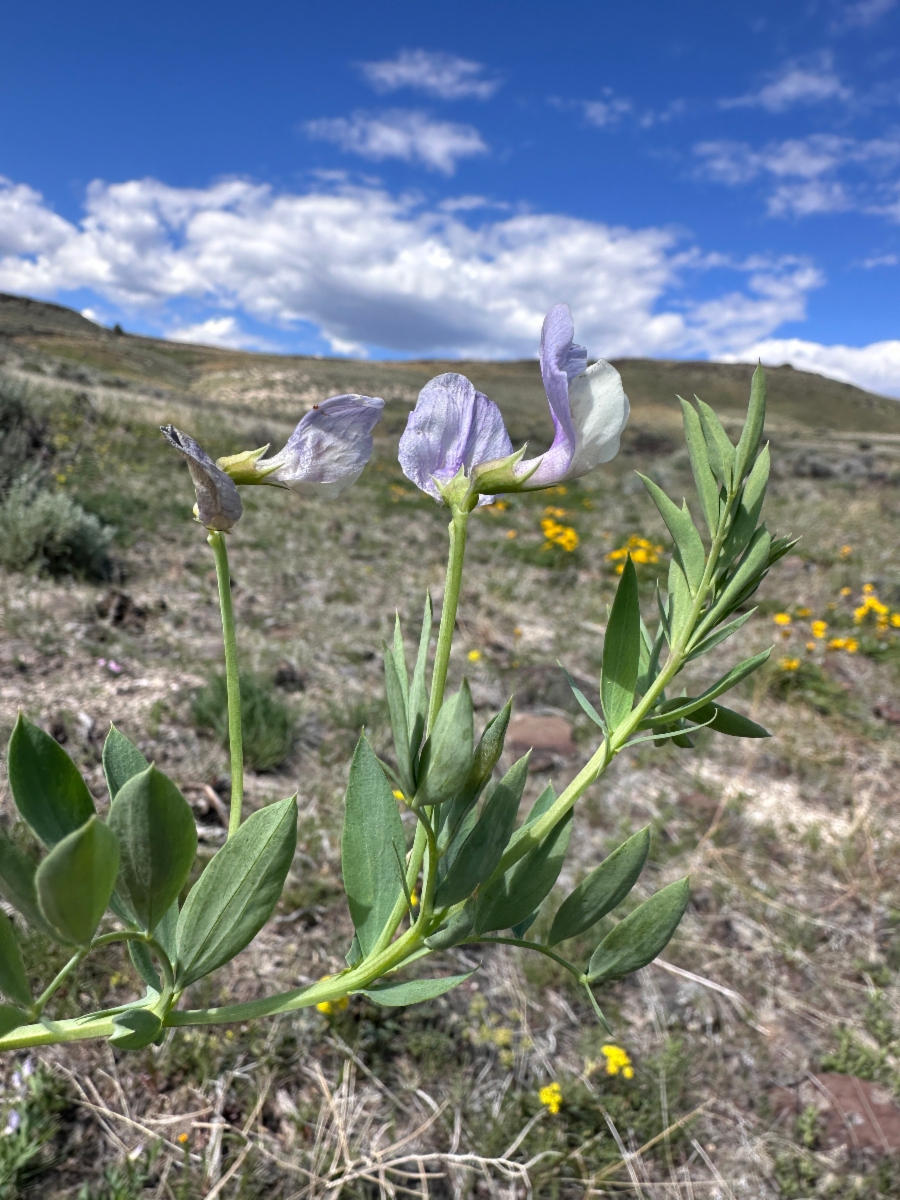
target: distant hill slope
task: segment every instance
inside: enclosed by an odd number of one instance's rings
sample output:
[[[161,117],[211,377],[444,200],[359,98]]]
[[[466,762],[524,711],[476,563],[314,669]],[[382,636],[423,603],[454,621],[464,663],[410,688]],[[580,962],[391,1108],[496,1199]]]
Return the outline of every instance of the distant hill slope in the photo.
[[[461,371],[502,407],[515,441],[530,439],[535,447],[546,440],[549,430],[546,404],[536,361],[490,362],[430,361],[380,362],[252,353],[170,342],[105,329],[65,306],[0,293],[0,355],[9,367],[82,384],[163,400],[169,397],[204,407],[224,406],[234,415],[289,421],[299,408],[329,394],[352,391],[384,396],[389,402],[383,432],[398,433],[421,385],[440,371]],[[900,403],[824,377],[785,366],[768,370],[771,426],[774,432],[900,434]],[[688,397],[697,394],[714,405],[728,423],[746,407],[752,369],[751,365],[641,358],[614,360],[623,377],[634,411],[633,424],[645,432],[673,425],[678,415],[676,394]]]

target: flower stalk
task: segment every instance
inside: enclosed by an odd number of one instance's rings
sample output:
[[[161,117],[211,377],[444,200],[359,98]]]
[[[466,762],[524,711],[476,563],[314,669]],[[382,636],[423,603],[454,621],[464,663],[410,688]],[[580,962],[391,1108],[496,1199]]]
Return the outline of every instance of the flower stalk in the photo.
[[[226,679],[231,780],[231,795],[228,830],[228,838],[233,837],[241,822],[244,782],[244,773],[239,669],[228,557],[223,533],[211,530],[207,539],[214,555],[223,633]]]

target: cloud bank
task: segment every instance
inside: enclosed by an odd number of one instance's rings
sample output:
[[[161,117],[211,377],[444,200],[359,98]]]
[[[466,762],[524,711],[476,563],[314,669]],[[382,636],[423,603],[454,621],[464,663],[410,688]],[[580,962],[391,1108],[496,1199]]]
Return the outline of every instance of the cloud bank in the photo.
[[[397,109],[378,114],[358,111],[349,118],[325,118],[308,121],[304,127],[310,137],[334,143],[344,150],[374,161],[397,159],[412,163],[418,163],[449,176],[454,174],[458,159],[486,153],[488,148],[478,131],[472,126],[432,119],[421,111]]]
[[[204,188],[175,188],[150,178],[115,184],[96,181],[87,189],[83,218],[73,223],[52,212],[36,190],[0,179],[0,291],[64,299],[67,293],[87,291],[125,322],[131,315],[175,338],[258,348],[261,338],[243,333],[242,318],[266,330],[319,335],[335,353],[498,358],[535,356],[543,314],[555,303],[566,300],[575,312],[578,335],[593,356],[752,356],[763,346],[786,346],[785,354],[808,354],[811,343],[771,342],[780,325],[805,319],[807,294],[824,281],[810,262],[793,257],[736,261],[703,252],[670,229],[614,226],[558,214],[504,213],[474,207],[468,196],[459,205],[426,206],[416,195],[393,195],[380,187],[321,184],[305,192],[282,192],[242,179],[223,180]],[[900,392],[900,362],[886,357],[884,369],[871,366],[882,350],[867,348],[840,360],[856,380],[882,379],[878,390]],[[689,299],[687,286],[712,270],[733,282],[714,296],[707,277],[702,302]]]

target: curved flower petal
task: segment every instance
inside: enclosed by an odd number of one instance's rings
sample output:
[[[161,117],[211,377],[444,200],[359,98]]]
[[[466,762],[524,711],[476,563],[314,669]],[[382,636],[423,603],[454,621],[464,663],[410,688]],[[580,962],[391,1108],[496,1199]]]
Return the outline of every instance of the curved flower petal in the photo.
[[[185,457],[196,492],[198,521],[209,529],[220,531],[229,531],[242,515],[242,505],[235,483],[211,458],[194,439],[171,425],[161,426],[161,431],[169,443]]]
[[[301,419],[282,451],[268,459],[258,459],[254,469],[265,476],[260,482],[277,484],[296,492],[316,491],[326,496],[335,496],[356,481],[370,457],[373,446],[372,430],[381,418],[384,405],[383,399],[351,394],[330,397],[315,406]]]
[[[516,474],[521,477],[531,473],[522,486],[526,490],[535,490],[585,475],[596,466],[613,458],[619,449],[619,439],[629,414],[629,405],[618,371],[602,359],[587,369],[586,349],[574,343],[574,326],[568,305],[560,304],[551,309],[544,321],[541,343],[541,372],[555,427],[554,441],[546,454],[518,463]]]
[[[505,457],[512,452],[512,445],[498,408],[462,374],[446,373],[431,379],[421,391],[399,443],[399,461],[404,472],[419,488],[443,503],[437,483],[449,482],[463,469],[467,472],[481,463]],[[483,497],[480,503],[489,503],[491,498]]]

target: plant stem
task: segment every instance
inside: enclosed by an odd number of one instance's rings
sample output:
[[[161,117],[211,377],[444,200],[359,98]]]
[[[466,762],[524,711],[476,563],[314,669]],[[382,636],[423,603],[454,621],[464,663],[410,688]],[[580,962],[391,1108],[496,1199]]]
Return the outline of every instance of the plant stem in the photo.
[[[458,606],[462,577],[469,513],[455,506],[449,528],[450,546],[440,626],[433,668],[431,691],[426,734],[430,733],[442,705]]]
[[[231,583],[225,539],[221,532],[211,530],[208,540],[215,557],[219,599],[222,621],[226,674],[229,740],[232,785],[228,832],[229,838],[235,833],[241,822],[243,791],[243,757],[240,689],[237,649],[231,591]]]

